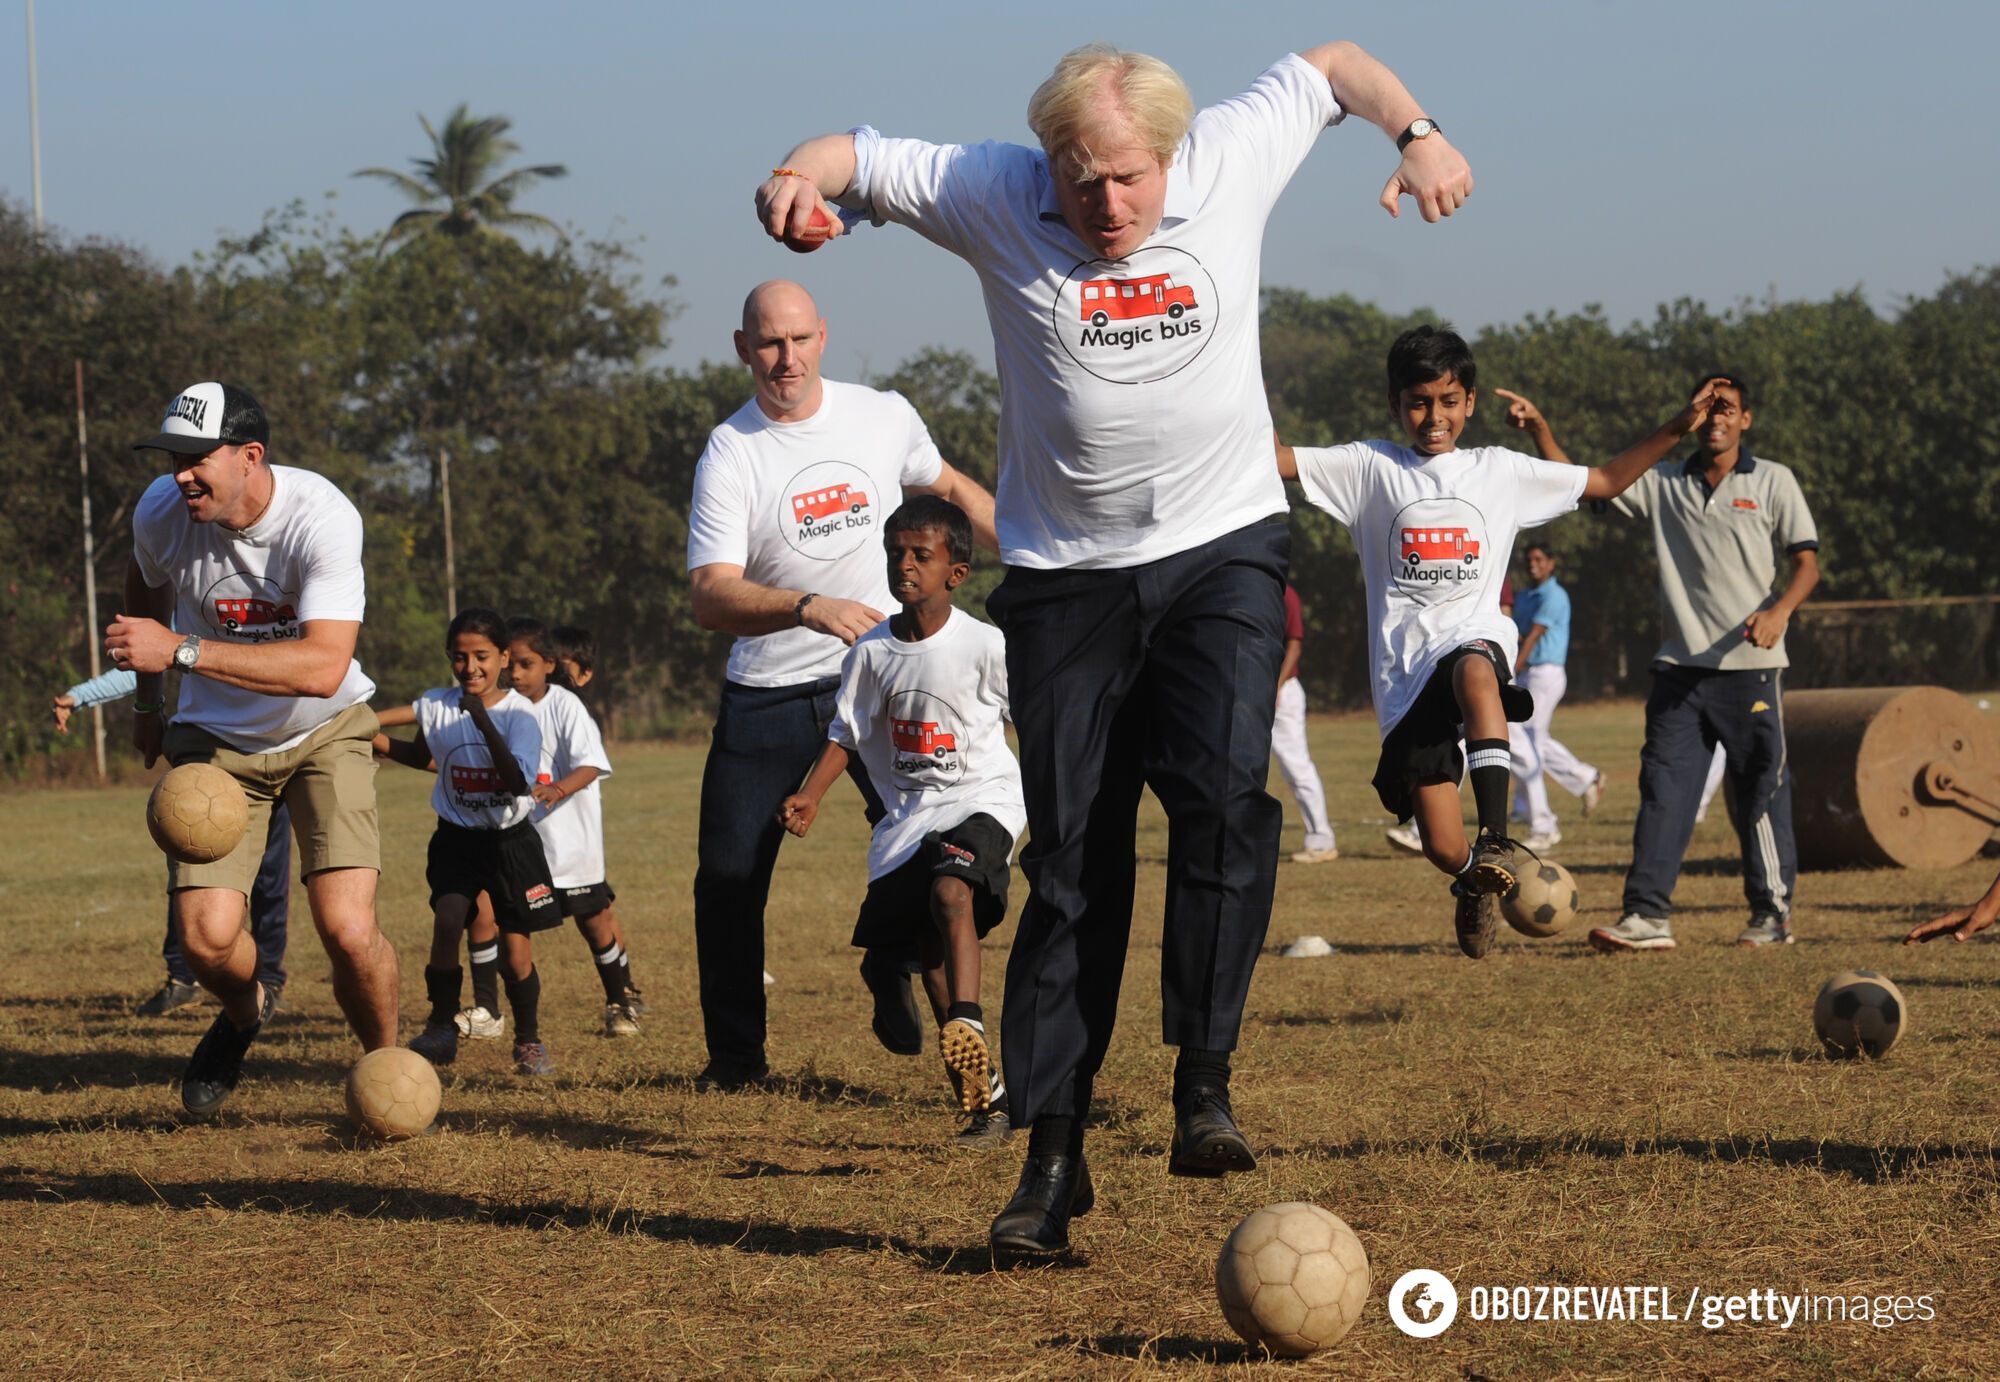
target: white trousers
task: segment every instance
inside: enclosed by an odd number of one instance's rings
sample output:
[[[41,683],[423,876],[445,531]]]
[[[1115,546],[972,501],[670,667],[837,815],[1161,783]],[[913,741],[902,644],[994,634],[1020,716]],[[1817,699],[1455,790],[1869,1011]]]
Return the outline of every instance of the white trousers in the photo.
[[[1599,775],[1597,768],[1582,762],[1550,732],[1551,717],[1567,691],[1566,668],[1556,664],[1532,664],[1524,672],[1523,684],[1535,700],[1532,716],[1510,739],[1511,766],[1519,794],[1524,799],[1530,834],[1553,833],[1557,827],[1557,817],[1550,806],[1544,773],[1571,794],[1580,796]]]
[[[1335,848],[1335,834],[1328,816],[1322,782],[1310,755],[1306,738],[1305,699],[1300,681],[1295,677],[1286,680],[1279,689],[1272,732],[1272,748],[1281,772],[1297,802],[1306,830],[1304,845],[1309,851]]]
[[[1723,744],[1717,743],[1700,799],[1697,814],[1697,820],[1705,819],[1707,811],[1722,782],[1726,764],[1726,753]]]

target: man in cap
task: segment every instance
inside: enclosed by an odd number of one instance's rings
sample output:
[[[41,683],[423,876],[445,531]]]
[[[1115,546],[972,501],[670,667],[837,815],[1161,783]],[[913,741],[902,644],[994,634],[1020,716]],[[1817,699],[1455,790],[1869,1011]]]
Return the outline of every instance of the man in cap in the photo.
[[[169,861],[169,891],[187,962],[223,1009],[192,1055],[182,1081],[182,1100],[189,1113],[208,1117],[229,1097],[274,995],[256,979],[256,948],[243,923],[273,803],[290,808],[313,920],[332,963],[335,997],[366,1050],[394,1044],[398,1009],[398,958],[375,920],[379,849],[371,742],[378,725],[366,702],[375,689],[353,658],[364,607],[361,518],[349,499],[317,473],[268,464],[269,427],[262,406],[238,385],[204,381],[172,399],[158,434],[134,449],[166,452],[171,469],[145,490],[135,510],[123,609],[106,630],[105,646],[115,664],[138,674],[133,740],[149,767],[164,753],[173,765],[206,761],[226,771],[243,787],[250,806],[250,825],[234,852],[207,865]],[[182,674],[172,722],[164,720],[163,675],[171,666]]]

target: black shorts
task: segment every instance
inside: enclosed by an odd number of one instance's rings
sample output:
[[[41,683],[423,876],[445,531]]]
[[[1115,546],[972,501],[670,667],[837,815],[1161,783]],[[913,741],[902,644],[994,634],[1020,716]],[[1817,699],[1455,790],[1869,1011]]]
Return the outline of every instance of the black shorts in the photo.
[[[1402,823],[1413,816],[1416,787],[1425,781],[1446,780],[1456,783],[1463,778],[1465,763],[1459,742],[1463,736],[1462,715],[1453,685],[1453,669],[1461,657],[1484,656],[1491,662],[1499,679],[1502,708],[1508,722],[1527,722],[1533,711],[1533,699],[1526,689],[1512,684],[1511,673],[1500,647],[1488,640],[1475,640],[1455,650],[1439,662],[1413,704],[1385,738],[1372,783],[1384,807]]]
[[[499,831],[468,829],[440,819],[428,847],[427,877],[433,908],[440,897],[454,895],[474,900],[482,890],[490,896],[500,930],[522,935],[560,925],[564,914],[552,882],[539,835],[528,821]]]
[[[593,917],[609,908],[615,900],[615,893],[608,883],[600,882],[595,884],[577,887],[558,887],[562,917],[582,920]]]
[[[869,949],[906,946],[936,932],[931,910],[931,892],[937,879],[959,878],[972,888],[974,925],[982,938],[1006,917],[1013,836],[989,815],[977,812],[953,828],[925,835],[914,854],[900,866],[870,883],[859,912],[851,944]]]

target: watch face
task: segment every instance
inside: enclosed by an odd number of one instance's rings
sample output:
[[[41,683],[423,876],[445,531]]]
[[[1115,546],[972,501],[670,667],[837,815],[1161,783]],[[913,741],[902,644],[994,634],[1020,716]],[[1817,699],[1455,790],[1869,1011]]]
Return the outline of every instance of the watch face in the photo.
[[[1411,123],[1410,132],[1413,138],[1423,138],[1434,132],[1437,128],[1434,122],[1426,118],[1421,118]]]
[[[176,648],[174,655],[175,664],[184,669],[191,667],[195,664],[198,654],[198,648],[194,645],[184,643]]]

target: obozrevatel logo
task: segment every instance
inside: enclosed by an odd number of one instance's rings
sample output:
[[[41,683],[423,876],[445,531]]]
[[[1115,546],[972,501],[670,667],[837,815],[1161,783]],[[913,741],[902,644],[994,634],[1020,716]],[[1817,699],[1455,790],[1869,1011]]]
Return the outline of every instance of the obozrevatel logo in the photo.
[[[798,553],[819,560],[836,560],[856,550],[874,535],[876,497],[869,494],[870,479],[857,465],[829,460],[804,468],[782,489],[778,519],[788,544]]]
[[[1405,1334],[1418,1338],[1431,1338],[1443,1333],[1454,1322],[1460,1302],[1455,1287],[1443,1274],[1431,1269],[1413,1269],[1400,1276],[1391,1287],[1388,1296],[1388,1308],[1393,1322]]]
[[[1140,249],[1123,261],[1088,260],[1077,264],[1057,293],[1052,327],[1068,355],[1091,374],[1115,384],[1150,383],[1177,373],[1199,355],[1218,328],[1217,291],[1212,278],[1193,255],[1177,248],[1157,246]]]

